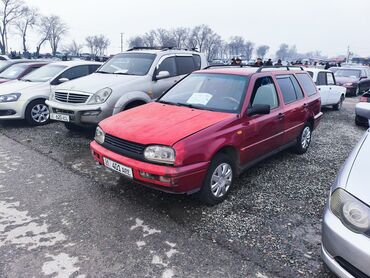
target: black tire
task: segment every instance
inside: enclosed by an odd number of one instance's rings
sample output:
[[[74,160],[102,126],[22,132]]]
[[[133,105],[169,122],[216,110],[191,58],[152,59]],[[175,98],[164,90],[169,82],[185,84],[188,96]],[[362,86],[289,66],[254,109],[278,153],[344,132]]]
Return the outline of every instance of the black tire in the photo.
[[[70,131],[81,131],[83,128],[75,124],[67,122],[64,123],[66,129],[68,129]]]
[[[294,152],[297,154],[302,154],[306,153],[311,143],[312,139],[312,128],[311,124],[307,123],[306,123],[300,134],[296,140],[296,144],[294,148]],[[307,141],[304,144],[304,139],[305,137]],[[306,132],[309,130],[309,133]]]
[[[145,102],[141,101],[136,101],[132,102],[126,105],[122,110],[123,111],[129,110],[130,109],[135,108],[142,105],[146,104]]]
[[[230,157],[223,153],[219,153],[213,158],[208,170],[202,187],[198,195],[200,200],[207,205],[212,206],[220,203],[224,201],[227,197],[233,185],[235,177],[235,172],[236,174],[234,163]],[[231,181],[229,185],[224,187],[226,192],[221,196],[216,196],[212,191],[212,182],[213,184],[212,177],[216,174],[216,169],[224,167],[222,165],[226,166],[226,165],[230,166],[231,171]],[[228,179],[223,177],[223,180],[225,181]],[[229,177],[229,175],[224,174]]]
[[[38,99],[29,103],[25,111],[25,120],[32,126],[39,126],[47,124],[50,122],[50,112],[48,107],[45,103],[45,99]],[[37,112],[35,111],[39,111],[39,113]]]
[[[342,107],[344,100],[344,96],[341,96],[341,98],[339,102],[335,105],[333,105],[333,109],[337,111],[339,111]]]

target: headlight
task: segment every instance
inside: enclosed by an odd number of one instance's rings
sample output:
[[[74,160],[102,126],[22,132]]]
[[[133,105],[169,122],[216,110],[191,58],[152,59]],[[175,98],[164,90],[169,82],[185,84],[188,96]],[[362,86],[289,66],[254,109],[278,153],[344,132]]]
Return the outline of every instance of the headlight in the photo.
[[[164,146],[154,145],[153,146],[149,146],[145,149],[144,153],[144,157],[148,160],[161,163],[170,164],[174,164],[175,160],[175,152],[173,148]]]
[[[363,234],[370,236],[370,207],[369,207],[354,197],[343,189],[338,189],[331,195],[330,206],[332,211],[342,222],[345,226],[351,230],[356,233]]]
[[[104,143],[105,139],[105,132],[98,126],[96,129],[95,136],[94,138],[97,143],[102,144]]]
[[[20,98],[21,94],[22,93],[10,93],[12,94],[0,95],[0,103],[10,102],[14,102],[18,100]]]
[[[89,102],[89,104],[99,104],[103,103],[108,99],[112,92],[112,89],[110,88],[104,88],[95,93],[91,98]]]
[[[344,83],[343,86],[348,87],[350,87],[354,85],[353,83]]]

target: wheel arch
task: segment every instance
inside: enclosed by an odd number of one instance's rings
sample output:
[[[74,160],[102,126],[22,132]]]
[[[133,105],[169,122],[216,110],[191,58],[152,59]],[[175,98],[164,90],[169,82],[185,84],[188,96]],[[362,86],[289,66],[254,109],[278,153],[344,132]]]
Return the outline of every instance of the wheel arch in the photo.
[[[23,106],[22,112],[22,116],[23,120],[25,118],[25,114],[27,109],[31,102],[38,100],[44,100],[44,101],[48,100],[48,98],[44,96],[38,95],[40,96],[35,96],[31,98],[28,99]]]
[[[115,104],[113,114],[116,114],[122,111],[129,105],[136,102],[137,103],[143,104],[147,103],[151,101],[151,98],[145,93],[141,91],[135,91],[133,92],[125,93],[124,95],[119,98]]]
[[[230,145],[226,145],[217,149],[217,151],[213,153],[212,159],[218,154],[224,154],[230,157],[234,163],[234,166],[237,173],[237,176],[240,172],[240,154],[239,152],[234,146]]]

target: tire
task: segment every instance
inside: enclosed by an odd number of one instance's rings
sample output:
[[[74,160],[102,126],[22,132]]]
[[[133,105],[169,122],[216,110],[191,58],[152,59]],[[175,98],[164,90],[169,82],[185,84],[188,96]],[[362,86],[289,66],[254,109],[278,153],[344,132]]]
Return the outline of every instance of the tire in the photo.
[[[230,157],[222,153],[219,153],[213,158],[208,170],[200,192],[199,193],[199,199],[204,203],[210,206],[218,204],[224,201],[227,197],[233,185],[236,171],[235,170],[234,162],[230,158]],[[221,176],[221,180],[217,177]],[[219,186],[215,185],[219,184]],[[218,182],[215,181],[218,180]]]
[[[64,124],[66,129],[68,129],[70,131],[81,131],[82,129],[83,128],[79,126],[72,123],[65,122]]]
[[[333,109],[337,111],[341,110],[341,109],[343,105],[344,100],[344,96],[341,96],[341,98],[339,102],[337,104],[333,105]]]
[[[48,107],[45,103],[45,99],[37,99],[28,104],[28,105],[25,111],[25,120],[32,126],[39,126],[47,124],[50,122],[50,112]]]
[[[306,123],[300,134],[296,140],[296,144],[294,148],[294,152],[297,154],[302,154],[306,153],[311,143],[312,139],[312,128],[310,124],[308,123]]]

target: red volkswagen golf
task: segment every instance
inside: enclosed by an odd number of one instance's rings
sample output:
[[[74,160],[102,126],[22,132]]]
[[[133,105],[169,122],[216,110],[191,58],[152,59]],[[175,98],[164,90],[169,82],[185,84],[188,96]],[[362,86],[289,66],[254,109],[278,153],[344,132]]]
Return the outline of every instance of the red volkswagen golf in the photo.
[[[264,68],[237,68],[233,67],[202,70],[191,74],[169,90],[156,101],[121,113],[102,121],[97,128],[95,139],[91,144],[92,155],[99,163],[121,174],[142,184],[171,193],[197,193],[205,203],[213,205],[223,201],[229,193],[235,178],[241,173],[256,163],[284,149],[292,147],[299,154],[305,153],[310,145],[312,132],[317,126],[322,116],[320,96],[310,76],[305,71],[298,71]]]

